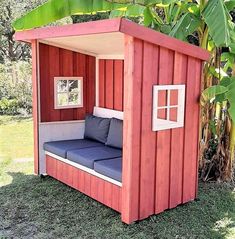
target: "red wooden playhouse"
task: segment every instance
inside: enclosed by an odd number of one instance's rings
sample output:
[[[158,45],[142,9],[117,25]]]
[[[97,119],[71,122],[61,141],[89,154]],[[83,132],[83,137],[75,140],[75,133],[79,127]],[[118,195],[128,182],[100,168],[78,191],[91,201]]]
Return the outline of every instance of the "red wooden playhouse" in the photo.
[[[208,60],[209,53],[199,48],[123,19],[112,19],[71,25],[50,27],[18,32],[15,36],[16,40],[32,42],[33,83],[33,103],[35,151],[35,173],[49,175],[121,213],[122,221],[129,224],[195,199],[197,192],[199,104],[200,86],[203,61]],[[106,140],[92,137],[93,132],[106,133]],[[112,127],[112,141],[119,141],[119,147],[115,142],[107,144]],[[86,117],[87,113],[95,116]],[[115,128],[115,124],[121,126]]]

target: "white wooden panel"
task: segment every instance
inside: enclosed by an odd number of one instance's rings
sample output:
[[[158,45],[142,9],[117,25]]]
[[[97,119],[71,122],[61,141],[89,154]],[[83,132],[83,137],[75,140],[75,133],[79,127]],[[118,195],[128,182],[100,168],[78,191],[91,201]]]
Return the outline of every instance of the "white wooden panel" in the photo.
[[[57,122],[43,123],[39,124],[39,173],[42,174],[46,174],[45,153],[43,149],[43,144],[46,142],[50,141],[65,140],[76,139],[80,139],[84,138],[85,121],[70,121],[66,122],[64,121],[60,121],[62,122]]]
[[[98,117],[109,118],[116,118],[122,120],[123,120],[123,112],[121,111],[113,110],[105,108],[98,107],[94,107],[94,110],[93,114]]]

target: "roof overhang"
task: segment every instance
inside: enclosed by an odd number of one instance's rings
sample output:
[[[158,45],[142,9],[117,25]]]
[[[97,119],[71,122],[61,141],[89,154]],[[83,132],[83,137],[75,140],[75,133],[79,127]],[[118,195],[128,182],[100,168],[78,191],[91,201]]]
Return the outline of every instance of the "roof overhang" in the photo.
[[[48,27],[16,32],[15,35],[15,39],[19,41],[29,41],[36,40],[61,47],[80,50],[95,55],[117,55],[124,54],[124,34],[167,48],[202,60],[208,60],[210,56],[209,52],[201,48],[169,36],[122,18],[117,18],[115,19],[110,19],[90,22],[60,26]]]

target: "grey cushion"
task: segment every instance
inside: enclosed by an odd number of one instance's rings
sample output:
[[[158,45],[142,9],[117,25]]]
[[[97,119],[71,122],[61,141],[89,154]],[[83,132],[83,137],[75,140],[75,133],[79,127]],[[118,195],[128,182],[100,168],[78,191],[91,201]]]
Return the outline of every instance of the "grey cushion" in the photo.
[[[108,146],[119,148],[122,148],[123,144],[123,121],[112,117],[109,129],[109,131],[106,144]]]
[[[96,140],[100,142],[105,143],[107,140],[108,133],[111,119],[98,117],[91,115],[87,115],[85,121],[85,129],[84,138]]]
[[[109,159],[113,158],[120,157],[122,156],[122,152],[121,150],[105,146],[102,147],[88,148],[85,149],[75,150],[68,151],[67,155],[67,159],[69,160],[77,163],[90,168],[93,169],[94,167],[94,162],[97,161],[105,159]]]
[[[85,148],[94,147],[103,146],[103,144],[95,141],[84,139],[79,139],[75,140],[70,140],[56,141],[48,142],[44,143],[43,148],[47,151],[57,155],[66,159],[68,150],[81,149]]]
[[[120,182],[122,181],[122,158],[115,158],[113,159],[103,160],[95,162],[94,165],[94,170],[99,173],[106,176],[111,178]]]

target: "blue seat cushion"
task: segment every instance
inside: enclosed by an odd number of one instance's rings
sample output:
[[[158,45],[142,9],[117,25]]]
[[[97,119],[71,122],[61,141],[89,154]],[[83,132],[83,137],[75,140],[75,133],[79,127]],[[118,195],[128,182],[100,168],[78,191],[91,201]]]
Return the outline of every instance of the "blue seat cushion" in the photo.
[[[59,156],[65,158],[67,158],[67,152],[70,150],[80,149],[94,147],[103,146],[103,144],[99,142],[86,139],[78,139],[76,140],[65,140],[59,141],[45,142],[43,146],[44,150]]]
[[[95,162],[94,165],[94,170],[99,173],[113,179],[118,181],[121,182],[122,180],[122,158],[115,158],[113,159],[103,160]]]
[[[101,146],[103,147],[88,148],[84,149],[74,150],[68,151],[67,155],[67,159],[74,162],[92,169],[94,169],[94,162],[101,160],[108,159],[110,159],[120,157],[122,156],[122,152],[121,150],[106,146]]]

